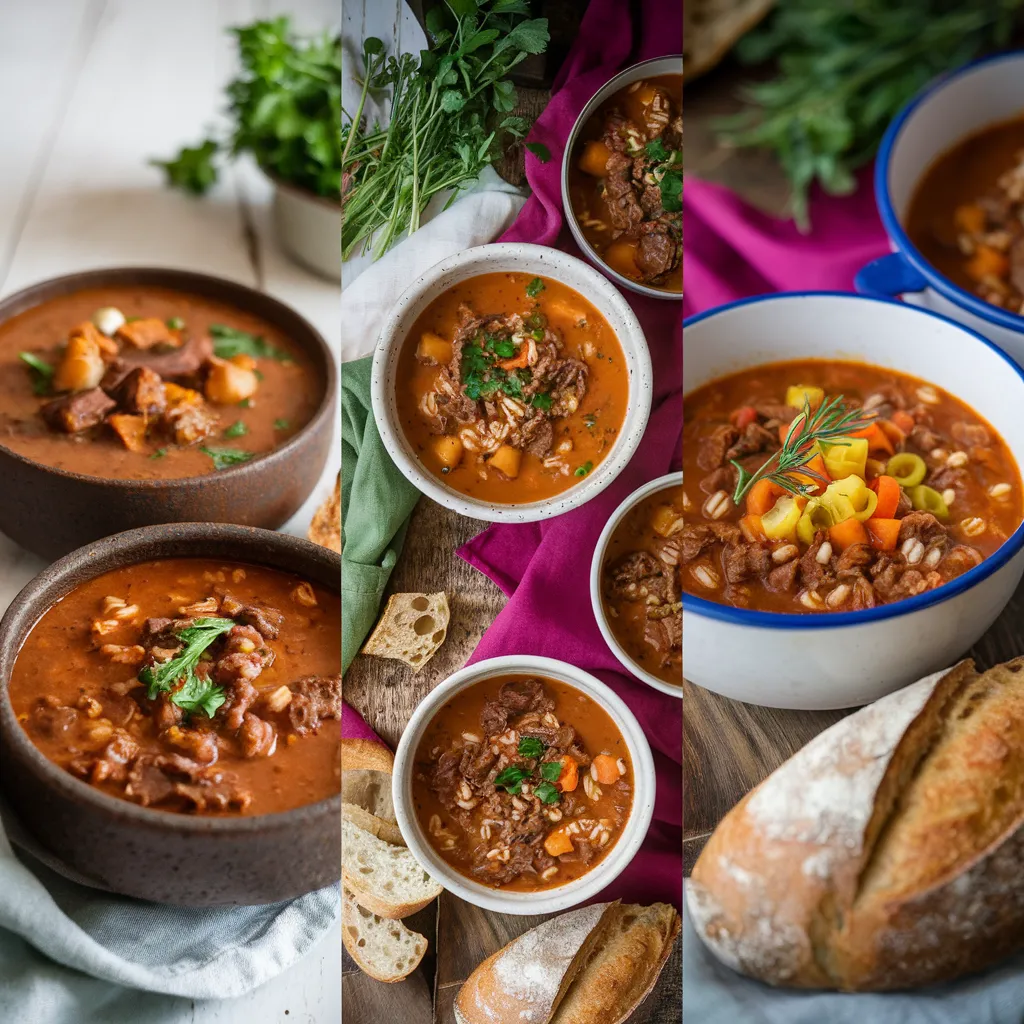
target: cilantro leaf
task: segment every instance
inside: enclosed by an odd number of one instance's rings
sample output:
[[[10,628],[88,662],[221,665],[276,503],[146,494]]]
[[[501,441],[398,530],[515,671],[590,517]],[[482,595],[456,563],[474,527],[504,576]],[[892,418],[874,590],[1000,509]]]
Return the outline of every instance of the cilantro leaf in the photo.
[[[290,427],[290,421],[284,418],[279,418],[274,420],[274,424],[273,424],[275,431],[287,431]]]
[[[255,358],[268,358],[283,362],[289,362],[293,360],[289,354],[269,344],[263,337],[221,324],[210,324],[209,331],[213,344],[214,353],[218,358],[229,359],[236,355],[243,354]]]
[[[223,437],[228,438],[234,438],[246,435],[248,432],[248,428],[244,422],[240,420],[234,423],[223,431]]]
[[[531,405],[536,408],[542,411],[549,410],[552,406],[553,401],[551,395],[547,393],[542,393],[538,392],[533,395],[531,399]]]
[[[525,148],[536,156],[539,162],[545,164],[551,161],[551,152],[547,146],[538,142],[529,142],[525,144]]]
[[[185,326],[185,322],[182,318],[175,316],[166,320],[166,326],[172,330],[182,330]]]
[[[655,139],[646,143],[645,148],[646,153],[649,158],[656,162],[663,162],[668,160],[670,156],[670,152],[665,147],[661,137]]]
[[[31,375],[34,394],[41,396],[49,392],[55,372],[55,368],[44,360],[30,352],[23,351],[19,353],[19,357],[29,368]]]
[[[561,796],[555,785],[547,781],[542,781],[535,787],[533,791],[540,801],[545,804],[552,804],[557,802]]]
[[[520,793],[523,781],[528,777],[529,773],[523,769],[516,766],[509,766],[500,772],[494,779],[494,784],[496,787],[503,788],[512,795],[517,795]]]
[[[543,741],[536,737],[525,736],[520,739],[517,749],[518,755],[531,758],[539,758],[543,753],[546,747]]]
[[[665,174],[660,184],[661,202],[663,209],[667,212],[680,212],[682,207],[683,178],[681,172],[670,172]]]
[[[157,459],[165,457],[167,455],[168,449],[163,447],[154,451],[149,457],[151,459]]]
[[[562,766],[561,761],[549,761],[543,763],[540,767],[541,777],[548,782],[557,782],[561,776],[562,770]]]
[[[215,161],[221,148],[216,140],[207,139],[194,147],[183,147],[176,157],[165,161],[156,159],[149,160],[150,165],[160,168],[164,171],[166,185],[196,196],[203,195],[217,182],[219,174]]]
[[[199,450],[210,457],[213,461],[215,470],[219,471],[251,460],[255,453],[238,449],[219,447],[212,447],[200,446]]]
[[[514,357],[517,353],[517,346],[511,339],[503,339],[495,342],[493,349],[494,353],[499,357],[505,359]]]
[[[539,277],[535,277],[530,281],[526,287],[526,294],[531,298],[536,298],[545,287],[543,280]]]

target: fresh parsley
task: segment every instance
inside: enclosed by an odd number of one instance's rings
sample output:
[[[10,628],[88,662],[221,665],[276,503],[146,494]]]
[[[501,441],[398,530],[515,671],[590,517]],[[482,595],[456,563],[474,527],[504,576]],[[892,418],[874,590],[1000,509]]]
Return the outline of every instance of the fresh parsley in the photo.
[[[44,360],[30,352],[23,351],[19,353],[19,357],[29,368],[31,375],[34,394],[42,396],[49,392],[55,372],[55,368]]]
[[[554,784],[548,781],[542,781],[535,787],[533,791],[540,801],[545,804],[552,804],[558,801],[560,797],[559,791]]]
[[[249,431],[247,426],[243,421],[239,420],[234,423],[223,431],[223,437],[228,438],[234,438],[246,435]]]
[[[521,790],[522,784],[529,776],[529,772],[515,765],[504,768],[493,780],[496,787],[503,788],[511,795],[518,795]]]
[[[667,212],[680,212],[682,208],[683,177],[681,171],[670,171],[664,174],[659,186],[662,208]]]
[[[670,160],[670,151],[667,150],[660,136],[646,143],[645,150],[648,157],[652,160],[658,163],[664,162]]]
[[[253,407],[253,403],[251,398],[246,398],[237,403],[239,407],[245,408],[249,408]]]
[[[542,411],[546,411],[551,409],[553,403],[553,399],[549,393],[544,393],[538,392],[533,395],[531,399],[531,405],[536,408]]]
[[[541,775],[543,779],[549,782],[557,782],[562,773],[562,766],[561,761],[549,761],[541,764],[540,769]]]
[[[544,281],[539,277],[534,277],[527,285],[525,290],[527,295],[531,298],[536,298],[545,288]]]
[[[174,316],[166,320],[166,326],[172,330],[182,330],[185,326],[185,322],[182,318]]]
[[[274,421],[274,431],[287,431],[290,427],[290,421],[284,418],[279,418]]]
[[[542,143],[536,142],[529,142],[525,144],[525,148],[535,156],[543,165],[551,161],[551,153],[548,147]]]
[[[254,457],[254,453],[238,449],[219,447],[209,447],[201,446],[199,450],[213,459],[214,469],[218,471],[247,462]]]
[[[268,358],[283,362],[291,361],[290,355],[268,343],[263,337],[221,324],[211,324],[209,330],[213,345],[214,353],[218,358],[229,359],[236,355],[243,354],[255,358]]]
[[[164,447],[155,450],[149,457],[151,459],[157,459],[165,457],[168,453],[168,449]]]
[[[536,737],[531,737],[527,736],[520,739],[517,749],[519,755],[524,757],[535,758],[541,757],[546,747],[542,740]]]

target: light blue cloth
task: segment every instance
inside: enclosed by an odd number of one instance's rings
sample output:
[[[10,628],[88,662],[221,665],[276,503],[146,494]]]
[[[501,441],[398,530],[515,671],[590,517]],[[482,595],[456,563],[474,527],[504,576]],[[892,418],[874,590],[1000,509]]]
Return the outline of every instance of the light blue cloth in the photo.
[[[718,961],[703,944],[693,929],[684,903],[683,990],[684,1024],[1024,1024],[1024,953],[986,974],[967,978],[955,983],[912,992],[873,994],[848,994],[778,989],[741,976]]]
[[[69,879],[70,872],[40,850],[38,858],[27,851],[36,848],[9,811],[0,803],[0,1016],[2,1024],[158,1024],[186,1020],[191,1000],[241,996],[294,965],[336,926],[341,912],[337,885],[284,903],[253,907],[198,909],[170,907],[113,895]],[[171,1001],[166,995],[186,997]]]

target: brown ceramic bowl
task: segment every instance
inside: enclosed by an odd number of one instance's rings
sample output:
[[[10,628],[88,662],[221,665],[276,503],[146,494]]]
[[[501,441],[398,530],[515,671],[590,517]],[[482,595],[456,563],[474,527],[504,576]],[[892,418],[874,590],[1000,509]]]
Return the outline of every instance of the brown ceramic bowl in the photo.
[[[106,479],[69,472],[37,463],[0,445],[0,478],[4,483],[4,500],[0,502],[0,532],[42,557],[52,560],[101,537],[152,524],[196,521],[230,523],[274,529],[286,522],[309,496],[321,476],[333,438],[338,379],[333,356],[320,333],[294,310],[268,295],[232,281],[180,270],[132,267],[79,272],[33,285],[0,301],[0,323],[47,300],[90,287],[144,285],[174,289],[226,302],[275,324],[309,355],[323,391],[316,413],[307,425],[281,446],[246,463],[203,476],[160,480]]]
[[[148,560],[179,557],[208,557],[244,561],[298,574],[339,593],[341,560],[337,554],[299,538],[263,530],[229,525],[187,523],[148,527],[117,535],[78,549],[43,571],[21,591],[0,622],[0,789],[25,826],[43,848],[101,888],[141,899],[187,906],[252,905],[285,900],[332,884],[340,880],[340,795],[287,812],[235,818],[202,817],[145,808],[96,790],[48,760],[34,745],[14,716],[7,688],[18,652],[40,615],[82,583],[110,570]]]

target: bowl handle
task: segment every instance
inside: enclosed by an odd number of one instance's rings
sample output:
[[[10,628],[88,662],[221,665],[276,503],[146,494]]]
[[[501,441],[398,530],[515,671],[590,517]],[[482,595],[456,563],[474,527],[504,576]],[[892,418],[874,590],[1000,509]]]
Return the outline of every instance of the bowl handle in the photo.
[[[869,262],[856,274],[854,283],[857,293],[870,296],[893,297],[903,294],[923,291],[928,285],[927,281],[905,258],[902,253],[895,252]]]

